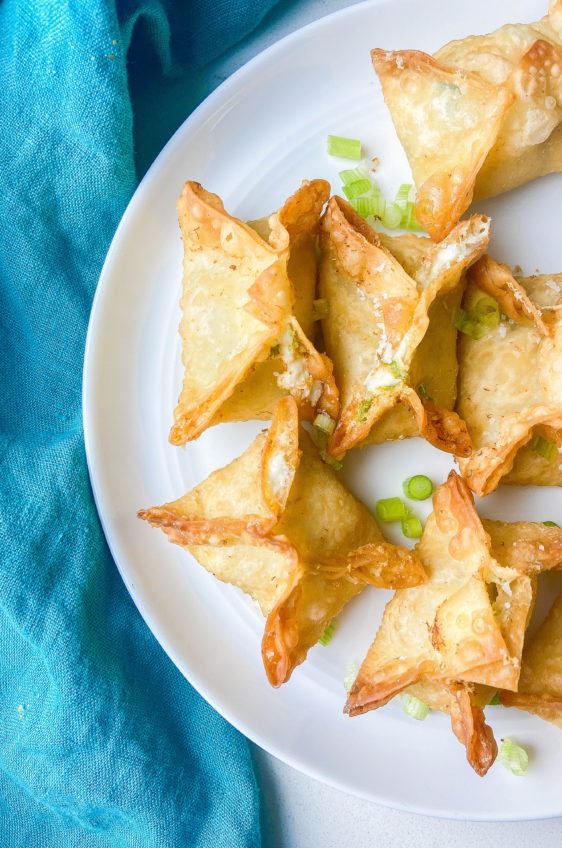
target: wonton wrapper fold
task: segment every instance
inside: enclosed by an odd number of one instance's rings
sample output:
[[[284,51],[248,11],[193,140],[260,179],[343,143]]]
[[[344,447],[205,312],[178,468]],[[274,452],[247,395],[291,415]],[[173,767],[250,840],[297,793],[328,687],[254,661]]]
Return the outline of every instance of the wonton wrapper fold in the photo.
[[[424,570],[414,553],[386,543],[372,515],[341,483],[331,468],[321,461],[305,433],[298,448],[298,419],[295,401],[287,396],[278,403],[270,431],[259,435],[243,455],[173,503],[139,512],[140,517],[161,528],[172,542],[184,546],[208,570],[223,581],[235,584],[255,599],[267,619],[261,653],[269,680],[276,687],[286,681],[343,606],[368,584],[390,588],[416,585],[426,579]]]
[[[420,382],[427,383],[432,376],[425,369],[436,369],[432,355],[445,349],[444,374],[446,401],[453,406],[456,377],[456,332],[449,323],[452,304],[447,298],[458,291],[463,269],[485,249],[489,238],[489,219],[477,215],[458,226],[444,242],[436,244],[427,239],[408,236],[382,238],[342,199],[335,197],[330,200],[321,224],[320,296],[328,300],[331,309],[322,324],[326,349],[333,363],[342,406],[340,418],[327,446],[331,454],[339,458],[352,447],[368,438],[376,424],[373,441],[420,434],[437,447],[461,455],[469,455],[471,446],[466,427],[452,409],[442,408],[426,392],[422,398]],[[423,346],[431,316],[435,319],[436,337],[444,342]]]
[[[329,184],[321,179],[304,184],[266,224],[248,225],[228,214],[219,198],[193,182],[186,182],[177,205],[184,248],[181,334],[184,379],[170,436],[172,444],[182,444],[197,437],[209,426],[222,420],[245,420],[251,417],[271,417],[278,398],[289,392],[295,395],[305,418],[313,419],[319,410],[336,419],[338,410],[337,394],[328,359],[317,352],[299,325],[296,315],[301,316],[310,332],[316,270],[316,236],[321,210],[329,195]]]
[[[544,174],[562,170],[562,5],[559,0],[552,0],[549,15],[534,24],[508,24],[490,34],[452,41],[432,56],[413,50],[396,51],[372,50],[372,59],[399,138],[409,160],[417,190],[416,217],[433,238],[440,239],[447,235],[472,200],[506,191]]]
[[[463,305],[468,312],[483,296],[490,295],[498,300],[502,312],[508,316],[478,340],[459,333],[459,384],[456,411],[466,422],[474,450],[471,457],[459,459],[461,472],[474,492],[482,497],[494,490],[500,482],[524,484],[555,485],[562,483],[561,462],[559,453],[550,461],[531,449],[533,437],[538,434],[560,448],[562,440],[562,275],[544,275],[515,280],[506,267],[485,256],[467,271],[468,284]]]
[[[485,724],[482,708],[498,687],[515,692],[517,688],[524,635],[533,606],[537,573],[548,568],[559,568],[562,560],[562,530],[529,523],[509,524],[493,521],[482,522],[475,511],[472,496],[462,479],[452,471],[448,481],[436,490],[433,501],[434,510],[415,549],[430,578],[423,585],[398,591],[386,607],[380,628],[350,691],[345,710],[352,716],[381,707],[397,694],[406,690],[434,708],[450,713],[454,732],[465,745],[469,761],[478,774],[484,774],[495,758],[496,748],[490,731]]]

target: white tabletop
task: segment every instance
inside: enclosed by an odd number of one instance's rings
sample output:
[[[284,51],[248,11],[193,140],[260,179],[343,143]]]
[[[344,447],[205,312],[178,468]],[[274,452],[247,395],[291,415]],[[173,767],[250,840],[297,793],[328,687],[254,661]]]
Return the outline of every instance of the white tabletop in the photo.
[[[521,848],[534,845],[544,848],[558,848],[562,843],[562,819],[507,823],[487,823],[438,819],[392,810],[352,796],[318,782],[296,771],[249,742],[261,791],[263,848],[383,848],[408,845],[417,848],[439,848],[443,846],[469,846],[473,848]],[[274,42],[314,20],[345,6],[353,5],[354,0],[281,0],[277,7],[268,14],[256,32],[241,45],[224,54],[205,71],[204,88],[214,88],[239,67]]]

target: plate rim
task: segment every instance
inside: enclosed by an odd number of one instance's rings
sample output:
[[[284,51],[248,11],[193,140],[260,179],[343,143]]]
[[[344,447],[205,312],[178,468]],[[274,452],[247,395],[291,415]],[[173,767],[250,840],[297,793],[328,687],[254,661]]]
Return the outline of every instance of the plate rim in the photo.
[[[277,759],[316,780],[344,792],[391,809],[451,820],[500,822],[541,820],[560,817],[561,812],[531,814],[527,812],[520,815],[495,813],[493,817],[487,813],[467,815],[462,809],[440,808],[436,805],[431,808],[385,798],[349,785],[306,760],[282,749],[269,739],[265,742],[259,732],[230,712],[226,700],[215,693],[196,671],[187,670],[175,647],[151,618],[151,614],[144,601],[131,584],[117,549],[116,540],[103,507],[103,497],[97,472],[91,421],[90,374],[94,366],[95,344],[94,340],[98,314],[111,279],[111,266],[119,250],[120,243],[131,219],[142,202],[145,191],[162,164],[176,148],[182,146],[184,134],[189,134],[192,126],[214,112],[217,104],[228,94],[231,88],[236,89],[240,79],[251,73],[278,51],[282,52],[287,44],[342,17],[361,16],[366,8],[395,5],[396,0],[363,0],[350,6],[344,6],[318,18],[288,33],[252,57],[218,85],[187,117],[175,131],[145,173],[127,204],[111,241],[101,270],[92,301],[85,344],[82,380],[82,414],[85,450],[88,472],[98,516],[113,560],[132,600],[148,628],[179,671],[204,699],[230,724],[250,740]]]

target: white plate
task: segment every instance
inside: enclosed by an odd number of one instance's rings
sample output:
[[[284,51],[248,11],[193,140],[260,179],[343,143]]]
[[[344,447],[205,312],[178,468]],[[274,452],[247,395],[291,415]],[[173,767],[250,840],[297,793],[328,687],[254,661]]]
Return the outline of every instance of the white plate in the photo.
[[[562,813],[560,782],[562,735],[557,728],[519,711],[495,707],[487,711],[498,739],[509,734],[531,750],[531,762],[526,778],[516,778],[497,762],[483,780],[472,772],[445,716],[434,713],[422,724],[407,718],[397,703],[353,720],[342,715],[345,694],[342,683],[348,662],[362,659],[374,635],[388,592],[367,590],[343,611],[336,636],[327,648],[316,646],[286,685],[275,691],[267,684],[259,653],[264,621],[240,590],[220,584],[164,536],[136,518],[137,509],[172,500],[243,451],[262,424],[221,425],[184,449],[172,448],[166,440],[181,379],[178,336],[181,244],[174,204],[185,179],[196,179],[222,197],[229,211],[244,218],[256,218],[276,209],[304,178],[326,177],[337,191],[337,170],[347,166],[324,153],[327,133],[362,138],[369,155],[381,158],[380,183],[390,193],[410,174],[382,100],[369,57],[370,47],[417,47],[431,52],[450,38],[488,31],[508,20],[534,20],[542,14],[547,0],[473,0],[468,6],[464,0],[380,0],[345,9],[282,40],[236,73],[206,100],[173,137],[145,177],[125,213],[105,262],[92,313],[85,362],[84,413],[87,453],[94,492],[106,536],[127,588],[156,638],[186,677],[219,712],[256,743],[296,768],[343,790],[398,808],[441,816],[493,820],[555,816]],[[494,216],[492,252],[501,260],[526,270],[561,271],[558,227],[551,200],[560,197],[561,178],[554,175],[478,208]],[[418,439],[355,452],[348,457],[345,475],[353,489],[370,504],[382,496],[399,494],[401,481],[413,471],[428,473],[439,483],[451,468],[451,459]],[[480,504],[483,514],[510,519],[560,519],[561,492],[528,488],[503,491]]]

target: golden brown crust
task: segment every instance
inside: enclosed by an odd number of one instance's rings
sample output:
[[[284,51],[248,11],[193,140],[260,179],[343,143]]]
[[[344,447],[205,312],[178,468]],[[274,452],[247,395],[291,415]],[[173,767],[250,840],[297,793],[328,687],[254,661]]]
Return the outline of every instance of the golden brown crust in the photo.
[[[491,728],[486,724],[483,709],[474,704],[470,692],[465,688],[459,688],[455,693],[455,698],[451,706],[451,722],[453,731],[459,740],[466,747],[467,760],[478,775],[484,776],[497,757],[497,745]]]

